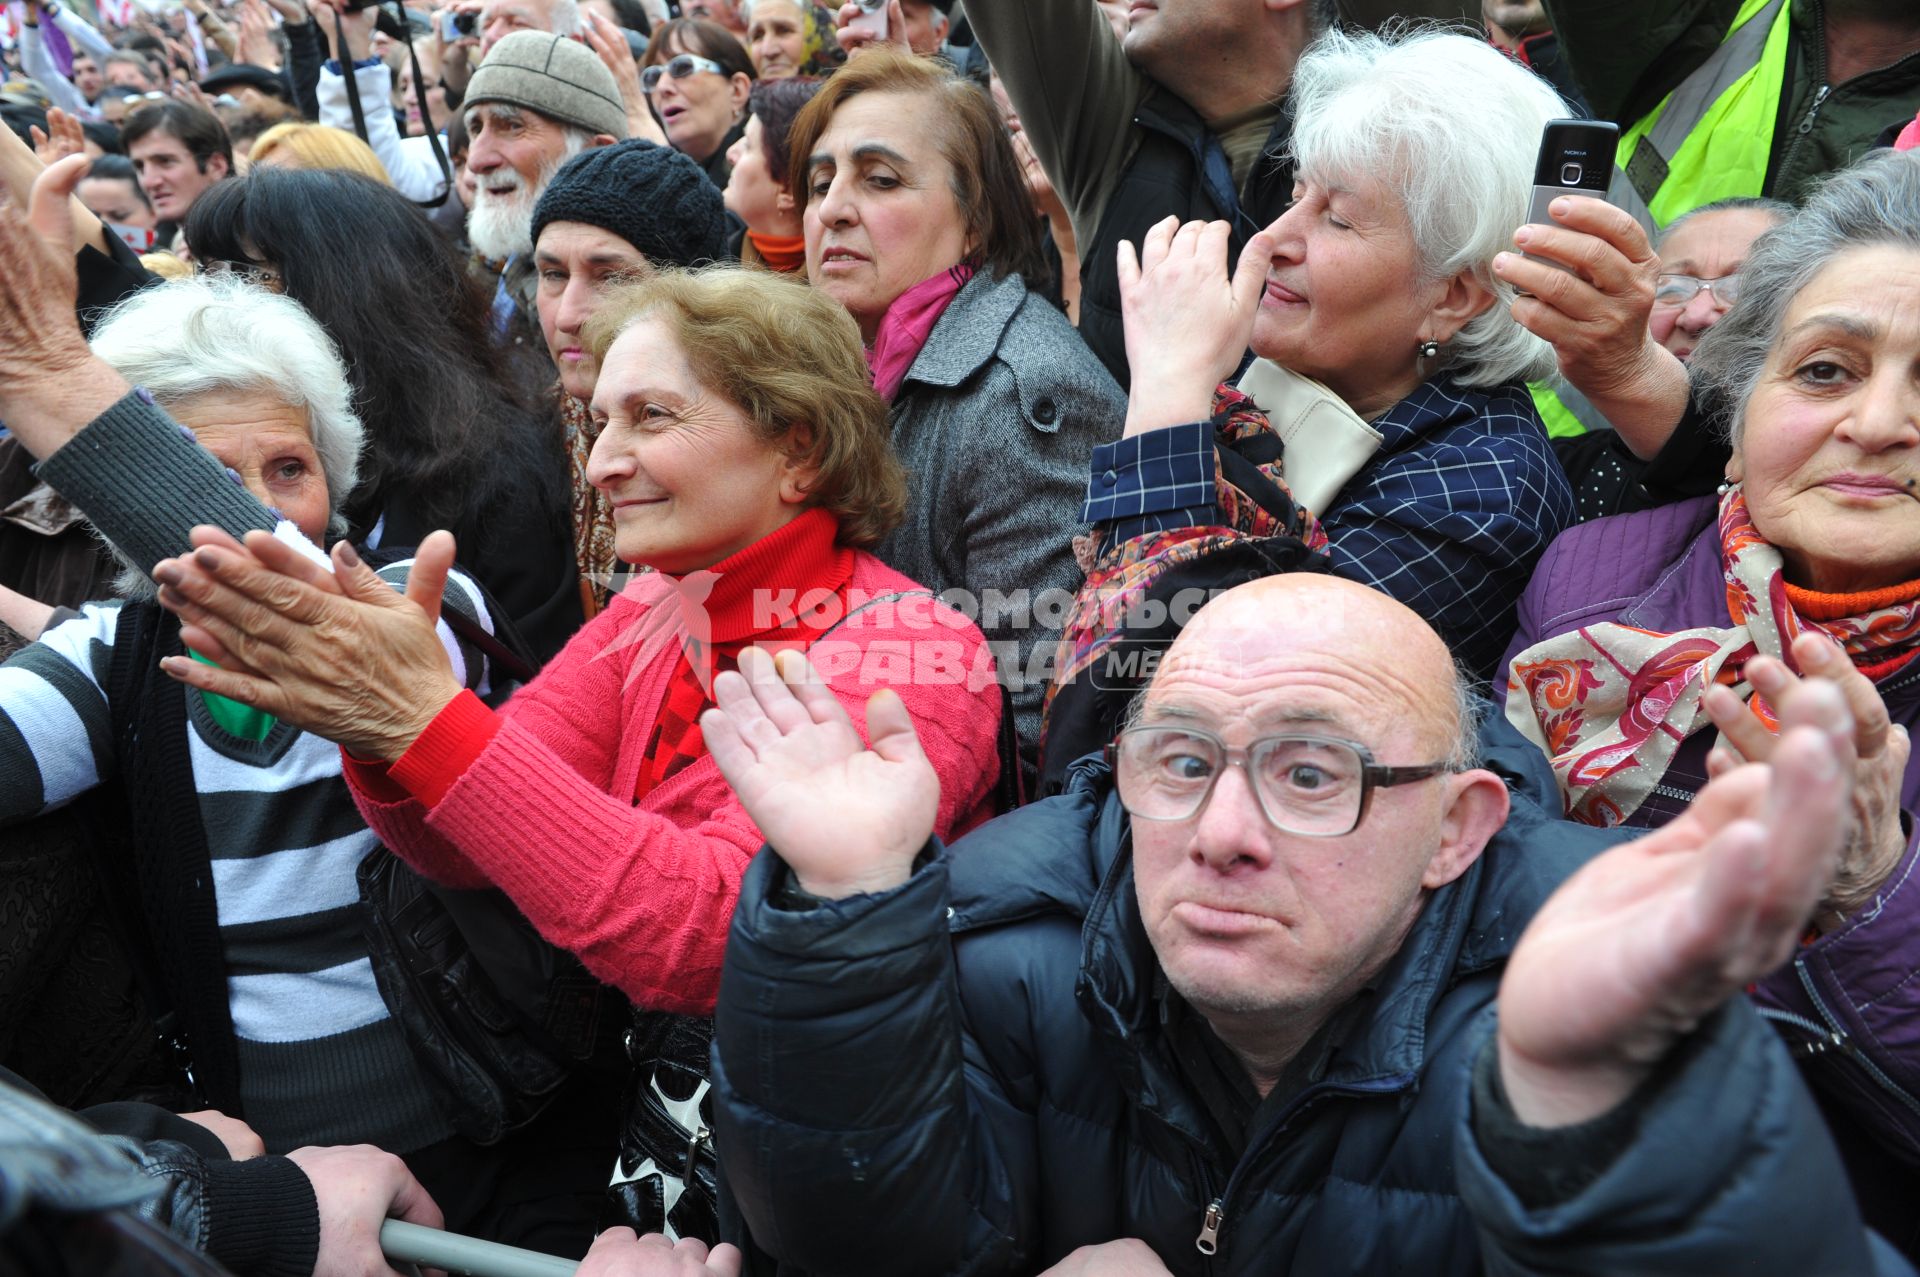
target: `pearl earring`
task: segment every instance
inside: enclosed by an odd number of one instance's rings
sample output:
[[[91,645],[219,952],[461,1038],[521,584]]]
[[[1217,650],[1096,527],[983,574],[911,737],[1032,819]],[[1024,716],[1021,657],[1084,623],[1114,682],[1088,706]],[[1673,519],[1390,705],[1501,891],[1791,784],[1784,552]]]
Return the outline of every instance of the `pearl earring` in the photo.
[[[1440,350],[1440,343],[1430,339],[1420,343],[1417,349],[1420,357],[1429,360],[1437,357]]]

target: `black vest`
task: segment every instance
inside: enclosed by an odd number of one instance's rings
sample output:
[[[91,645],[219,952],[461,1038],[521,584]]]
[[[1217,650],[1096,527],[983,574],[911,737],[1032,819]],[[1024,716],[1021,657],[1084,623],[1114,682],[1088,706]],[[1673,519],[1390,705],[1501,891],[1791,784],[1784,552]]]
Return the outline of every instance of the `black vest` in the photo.
[[[1153,225],[1169,216],[1190,220],[1226,220],[1233,225],[1230,269],[1250,236],[1275,221],[1291,199],[1292,165],[1279,154],[1291,131],[1291,103],[1282,104],[1263,154],[1255,163],[1241,192],[1233,191],[1230,164],[1217,139],[1189,106],[1166,90],[1156,89],[1141,103],[1133,121],[1141,142],[1106,206],[1091,245],[1081,245],[1082,281],[1080,333],[1124,389],[1130,384],[1122,322],[1116,252],[1121,241],[1139,243]]]

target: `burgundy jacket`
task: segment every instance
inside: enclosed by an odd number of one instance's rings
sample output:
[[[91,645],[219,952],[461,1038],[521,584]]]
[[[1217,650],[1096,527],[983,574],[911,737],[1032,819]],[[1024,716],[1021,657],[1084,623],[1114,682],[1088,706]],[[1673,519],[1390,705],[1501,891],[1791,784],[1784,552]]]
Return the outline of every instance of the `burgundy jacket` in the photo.
[[[1920,884],[1912,838],[1876,905],[1858,911],[1843,927],[1800,949],[1794,961],[1755,988],[1754,999],[1787,1038],[1833,1117],[1849,1117],[1910,1167],[1920,1167]],[[1585,626],[1608,621],[1664,632],[1728,623],[1714,497],[1578,524],[1554,540],[1519,604],[1519,628],[1500,667],[1505,672],[1516,654],[1534,643]],[[1655,798],[1636,813],[1633,823],[1663,825],[1702,783],[1709,733],[1701,732],[1684,744]],[[1893,720],[1920,738],[1920,661],[1913,662],[1878,684]],[[1914,831],[1913,811],[1920,808],[1920,753],[1908,765],[1902,792],[1903,820]],[[1496,680],[1495,696],[1505,701],[1505,678]]]

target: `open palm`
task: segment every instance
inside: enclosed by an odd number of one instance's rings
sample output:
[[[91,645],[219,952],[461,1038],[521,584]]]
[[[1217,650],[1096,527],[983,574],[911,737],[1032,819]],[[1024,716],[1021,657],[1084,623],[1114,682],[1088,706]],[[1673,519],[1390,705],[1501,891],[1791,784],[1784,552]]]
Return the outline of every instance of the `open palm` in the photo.
[[[904,704],[889,689],[876,692],[867,707],[868,748],[837,698],[800,653],[782,652],[777,661],[756,648],[742,652],[738,671],[720,674],[713,685],[717,707],[702,715],[701,726],[710,753],[768,842],[792,868],[803,889],[828,899],[893,888],[908,879],[914,858],[932,835],[939,799],[939,780],[920,746]]]
[[[1517,1114],[1534,1125],[1563,1125],[1596,1116],[1626,1097],[1679,1039],[1729,998],[1788,959],[1835,871],[1846,833],[1851,771],[1851,719],[1837,690],[1825,683],[1805,697],[1770,764],[1743,767],[1717,777],[1673,824],[1598,857],[1567,881],[1535,916],[1509,962],[1499,997],[1500,1066]]]

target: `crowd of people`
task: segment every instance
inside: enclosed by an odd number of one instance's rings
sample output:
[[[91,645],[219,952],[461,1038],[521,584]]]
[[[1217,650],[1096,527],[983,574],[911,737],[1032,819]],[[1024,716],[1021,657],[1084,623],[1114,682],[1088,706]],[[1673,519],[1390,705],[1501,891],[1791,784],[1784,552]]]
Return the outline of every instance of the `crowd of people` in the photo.
[[[0,1273],[401,1274],[389,1219],[577,1261],[583,1277],[770,1274],[1913,1273],[1920,1264],[1920,761],[1920,11],[1889,0],[692,0],[15,0],[0,25]],[[1612,126],[1605,198],[1541,160],[1553,124]]]

